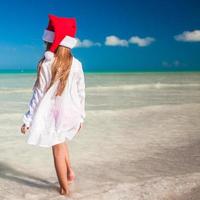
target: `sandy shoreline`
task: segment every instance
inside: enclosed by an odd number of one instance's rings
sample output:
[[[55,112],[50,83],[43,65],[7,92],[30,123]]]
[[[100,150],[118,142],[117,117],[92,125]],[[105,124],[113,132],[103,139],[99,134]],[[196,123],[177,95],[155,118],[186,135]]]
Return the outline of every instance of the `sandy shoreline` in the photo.
[[[77,176],[77,181],[71,187],[73,194],[72,199],[85,199],[98,200],[102,199],[151,200],[160,200],[165,199],[174,200],[184,200],[192,197],[197,200],[200,199],[200,194],[199,190],[200,186],[200,136],[199,134],[200,126],[198,122],[193,119],[200,119],[200,104],[184,104],[186,105],[154,106],[130,109],[123,109],[116,111],[88,111],[87,119],[84,130],[79,134],[73,142],[69,143],[72,163]],[[1,134],[1,142],[5,141],[5,145],[1,145],[0,176],[0,195],[1,199],[64,199],[56,193],[57,180],[54,172],[50,149],[42,149],[33,147],[26,144],[23,137],[16,134],[16,129],[20,120],[19,116],[15,116],[16,122],[12,127],[6,126],[8,128],[3,130],[9,135]],[[93,120],[97,120],[98,117],[99,127],[94,126]],[[6,120],[9,116],[4,115],[0,120]],[[131,124],[127,121],[131,117],[133,120]],[[110,125],[111,121],[115,122],[115,126]],[[144,119],[150,119],[145,122]]]

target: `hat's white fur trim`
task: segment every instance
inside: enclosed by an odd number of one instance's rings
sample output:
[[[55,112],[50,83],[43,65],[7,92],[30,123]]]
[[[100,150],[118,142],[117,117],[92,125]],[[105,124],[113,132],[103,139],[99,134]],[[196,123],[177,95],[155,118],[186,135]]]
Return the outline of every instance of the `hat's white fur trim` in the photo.
[[[70,36],[65,36],[64,38],[59,45],[67,47],[72,49],[73,48],[77,45],[77,39]]]
[[[47,42],[52,43],[54,39],[55,33],[52,31],[46,29],[43,34],[43,35],[42,39]]]

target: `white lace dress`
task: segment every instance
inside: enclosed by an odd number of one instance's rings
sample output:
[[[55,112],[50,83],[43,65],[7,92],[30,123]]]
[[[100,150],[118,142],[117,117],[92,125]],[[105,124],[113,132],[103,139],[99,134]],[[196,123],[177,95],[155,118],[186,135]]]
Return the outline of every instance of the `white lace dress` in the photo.
[[[46,91],[50,83],[51,77],[51,66],[53,62],[54,58],[52,56],[51,59],[45,59],[42,65],[40,77],[40,86],[33,90],[33,95],[30,101],[29,105],[29,109],[27,113],[23,116],[23,122],[29,127],[27,143],[44,147],[50,147],[54,145],[65,141],[66,138],[70,140],[76,135],[80,126],[80,123],[83,123],[86,115],[85,112],[85,79],[83,70],[81,62],[74,57],[73,58],[71,69],[66,84],[66,86],[61,96],[55,96],[55,95],[59,81],[55,82],[49,89],[46,93]]]

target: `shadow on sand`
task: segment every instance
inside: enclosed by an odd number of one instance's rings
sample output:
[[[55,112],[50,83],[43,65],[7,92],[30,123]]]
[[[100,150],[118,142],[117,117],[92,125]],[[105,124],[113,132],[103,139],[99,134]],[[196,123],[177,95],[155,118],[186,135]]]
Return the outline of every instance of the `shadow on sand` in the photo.
[[[32,187],[43,189],[52,189],[57,190],[56,183],[52,183],[43,179],[26,173],[22,171],[17,170],[12,167],[8,164],[1,162],[0,163],[0,178],[6,179],[13,182],[17,182],[17,183]]]

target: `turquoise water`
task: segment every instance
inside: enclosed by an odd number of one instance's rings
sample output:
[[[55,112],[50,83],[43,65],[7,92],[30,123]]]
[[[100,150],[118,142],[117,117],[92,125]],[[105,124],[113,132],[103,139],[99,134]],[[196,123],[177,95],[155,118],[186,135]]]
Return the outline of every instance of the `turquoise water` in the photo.
[[[87,102],[85,107],[89,110],[101,110],[99,109],[112,110],[155,105],[175,104],[194,103],[200,103],[200,73],[193,72],[187,73],[188,72],[174,73],[170,72],[166,73],[156,73],[151,72],[147,73],[85,73]],[[0,103],[6,104],[10,103],[10,106],[0,108],[9,113],[11,108],[15,109],[21,106],[22,111],[25,109],[31,96],[31,90],[36,77],[36,73],[4,73],[0,75],[0,95],[1,93]]]

